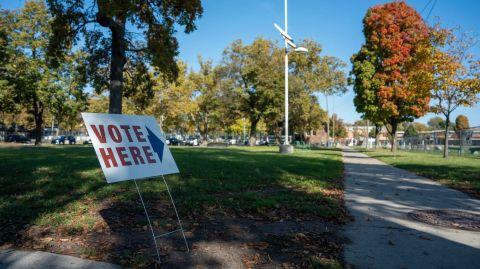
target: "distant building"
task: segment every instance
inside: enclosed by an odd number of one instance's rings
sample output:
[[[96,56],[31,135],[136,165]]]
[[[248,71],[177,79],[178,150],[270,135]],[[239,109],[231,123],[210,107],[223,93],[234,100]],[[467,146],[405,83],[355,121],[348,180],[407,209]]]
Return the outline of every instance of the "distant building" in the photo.
[[[305,137],[306,139],[306,143],[314,144],[318,144],[325,145],[327,141],[328,137],[326,131],[322,129],[318,130],[314,130],[307,133],[306,133]]]

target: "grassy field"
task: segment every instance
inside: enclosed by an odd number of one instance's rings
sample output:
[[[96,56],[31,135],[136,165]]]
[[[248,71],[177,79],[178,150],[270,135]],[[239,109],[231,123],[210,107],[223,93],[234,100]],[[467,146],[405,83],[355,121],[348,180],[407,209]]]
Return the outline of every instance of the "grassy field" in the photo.
[[[46,146],[42,147],[22,146],[2,146],[0,153],[0,245],[27,248],[34,248],[102,260],[113,260],[127,266],[138,266],[149,262],[135,257],[138,245],[132,244],[121,248],[122,241],[111,241],[121,235],[125,237],[123,241],[136,241],[129,239],[128,230],[141,231],[148,236],[142,211],[133,182],[106,184],[92,147],[79,146]],[[292,155],[279,155],[276,147],[241,147],[224,149],[204,148],[173,148],[172,152],[182,174],[167,177],[185,225],[195,239],[195,227],[203,222],[207,224],[213,220],[225,219],[268,222],[285,221],[298,222],[312,220],[330,223],[342,223],[346,217],[342,197],[342,178],[343,168],[340,152],[321,150],[304,151],[298,150]],[[146,180],[139,182],[152,215],[156,229],[168,231],[174,220],[162,180]],[[314,264],[323,260],[335,264],[341,250],[334,241],[330,249],[292,261],[293,264],[303,264],[307,260]],[[263,250],[270,256],[275,256],[275,246],[270,242],[270,247]],[[149,244],[140,239],[146,253],[149,248]]]
[[[363,151],[368,155],[399,168],[405,169],[428,178],[436,180],[451,187],[461,190],[479,198],[480,196],[480,157],[464,157],[452,155],[448,159],[444,159],[440,154],[432,154],[421,152],[398,151],[394,156],[389,150],[382,150],[372,151]]]

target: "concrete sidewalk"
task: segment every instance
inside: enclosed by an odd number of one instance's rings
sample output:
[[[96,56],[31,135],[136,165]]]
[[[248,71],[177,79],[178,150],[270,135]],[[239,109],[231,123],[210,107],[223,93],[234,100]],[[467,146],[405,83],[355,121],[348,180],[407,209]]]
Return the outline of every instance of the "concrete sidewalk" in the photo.
[[[345,226],[345,235],[352,241],[345,246],[345,256],[346,262],[356,268],[382,268],[429,269],[480,268],[480,232],[466,231],[439,227],[421,223],[407,218],[407,213],[419,209],[455,209],[480,214],[480,200],[473,199],[460,192],[443,186],[436,182],[413,174],[404,170],[392,167],[358,152],[345,148],[343,153],[346,180],[345,193],[346,206],[356,220]]]
[[[9,250],[0,250],[0,269],[77,269],[120,269],[123,267],[107,263],[88,260],[65,255],[54,254],[49,252],[35,251]]]

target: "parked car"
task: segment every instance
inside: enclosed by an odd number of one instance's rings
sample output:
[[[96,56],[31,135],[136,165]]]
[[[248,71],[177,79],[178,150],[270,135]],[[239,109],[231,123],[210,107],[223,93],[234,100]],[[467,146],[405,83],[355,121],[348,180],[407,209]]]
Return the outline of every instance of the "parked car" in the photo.
[[[180,140],[178,140],[178,139],[174,137],[171,137],[167,139],[166,140],[167,145],[176,145],[174,146],[180,145]]]
[[[195,137],[190,136],[192,137],[190,137],[185,141],[185,145],[190,146],[197,146],[199,145],[199,141],[198,143],[199,139]]]
[[[269,145],[269,144],[266,140],[262,139],[261,140],[257,140],[256,143],[256,145],[262,146],[265,145]]]
[[[276,137],[273,135],[269,135],[265,141],[265,145],[270,145],[268,146],[274,145],[278,145],[278,143]]]
[[[30,139],[25,136],[21,135],[17,135],[13,134],[15,135],[9,135],[5,137],[5,142],[22,143],[30,143]]]
[[[75,137],[71,136],[67,136],[61,135],[51,141],[52,144],[67,144],[65,143],[72,144],[76,144],[76,140]]]
[[[87,138],[89,139],[83,141],[84,146],[85,145],[92,144],[92,142],[91,138]]]

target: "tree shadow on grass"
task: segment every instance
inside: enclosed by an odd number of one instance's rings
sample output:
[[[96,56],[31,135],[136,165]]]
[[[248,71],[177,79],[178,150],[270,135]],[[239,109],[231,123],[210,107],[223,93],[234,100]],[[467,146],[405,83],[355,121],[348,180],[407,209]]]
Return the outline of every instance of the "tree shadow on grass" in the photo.
[[[313,216],[310,221],[288,220],[275,221],[254,211],[245,211],[244,215],[226,212],[219,208],[204,208],[203,214],[198,213],[191,215],[183,211],[181,205],[179,211],[186,236],[191,252],[187,252],[180,232],[158,239],[158,243],[162,262],[161,268],[236,268],[269,266],[273,268],[288,264],[299,266],[303,268],[312,266],[310,258],[337,260],[341,257],[343,239],[337,235],[338,226],[332,222]],[[111,256],[112,260],[123,260],[122,253],[126,253],[131,256],[132,251],[136,255],[144,258],[141,262],[129,260],[124,266],[151,267],[156,256],[154,246],[150,232],[147,228],[146,218],[143,214],[143,207],[119,201],[100,211],[102,216],[107,222],[111,232],[108,238],[116,238],[110,245],[109,252],[121,256]],[[173,231],[179,228],[172,206],[157,196],[157,200],[146,200],[146,204],[156,235]],[[182,199],[174,194],[178,203]],[[129,223],[121,225],[118,220]],[[298,191],[295,195],[306,195]],[[94,235],[95,238],[107,236]],[[132,210],[124,210],[125,206]]]
[[[1,192],[0,222],[2,227],[0,237],[4,243],[15,239],[25,226],[33,222],[43,214],[55,211],[64,211],[66,205],[79,199],[90,193],[97,191],[106,185],[97,175],[98,161],[92,158],[93,148],[76,147],[72,153],[70,148],[50,147],[46,148],[28,147],[12,147],[10,148],[2,148],[0,156],[0,183],[2,187]]]
[[[262,238],[259,233],[254,232],[251,223],[255,221],[276,222],[290,219],[299,222],[308,219],[323,223],[341,223],[346,213],[343,209],[340,188],[341,188],[342,164],[339,158],[332,158],[319,153],[304,152],[294,155],[283,155],[267,150],[174,148],[172,151],[182,174],[168,178],[181,215],[185,222],[189,240],[198,245],[197,253],[214,246],[220,249],[228,249],[231,243],[239,251],[229,259],[237,261],[245,256],[252,263],[265,263],[263,259],[255,260],[258,249],[265,252],[264,259],[274,262],[292,258],[296,264],[306,262],[302,255],[281,257],[276,254],[269,254],[270,248],[254,245]],[[153,249],[145,218],[132,182],[109,184],[105,182],[92,148],[88,147],[65,147],[37,147],[5,148],[0,151],[1,165],[2,200],[0,212],[2,230],[0,236],[3,244],[29,248],[38,247],[31,243],[36,238],[43,239],[53,236],[53,241],[39,245],[41,249],[101,260],[119,262],[124,265],[151,265]],[[161,220],[155,223],[158,230],[171,231],[176,222],[161,180],[141,180],[141,187],[152,213],[152,219]],[[223,257],[211,252],[198,256],[186,256],[173,245],[166,244],[163,253],[174,253],[168,257],[173,268],[179,264],[195,266],[200,264],[211,267],[224,263]],[[209,233],[211,223],[222,218],[234,223],[243,220],[250,224],[239,227],[244,230],[242,234],[220,236],[215,232]],[[95,212],[99,214],[108,227],[103,227],[96,218],[88,227],[75,227],[76,221]],[[323,251],[318,245],[318,252],[311,257],[339,257],[338,246]],[[309,232],[307,228],[302,233],[306,234],[306,239],[292,238],[297,241],[324,238],[323,234]],[[256,238],[251,248],[255,251],[244,251],[248,238]],[[56,231],[61,226],[74,227],[69,230]],[[202,232],[195,232],[199,225],[208,228]],[[340,245],[332,239],[324,239],[334,246]],[[57,241],[67,236],[71,242]],[[280,249],[277,244],[272,244],[272,249]],[[220,221],[221,225],[226,226],[225,221]],[[67,220],[73,222],[66,225]],[[173,251],[168,251],[169,245]]]

